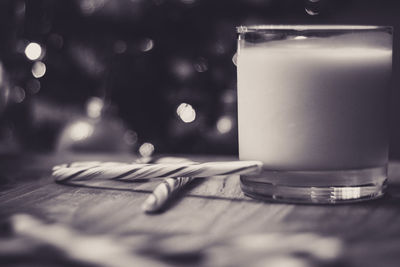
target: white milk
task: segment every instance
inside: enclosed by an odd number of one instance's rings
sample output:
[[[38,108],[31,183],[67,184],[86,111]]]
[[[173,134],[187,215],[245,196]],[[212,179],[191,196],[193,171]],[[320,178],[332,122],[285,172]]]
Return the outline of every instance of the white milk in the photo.
[[[242,45],[238,53],[238,109],[239,131],[239,157],[244,160],[262,160],[267,168],[279,170],[319,170],[352,169],[381,166],[387,164],[388,140],[388,82],[391,72],[391,40],[388,33],[369,33],[341,35],[327,38],[291,38],[281,41],[271,41],[266,43],[253,45]]]

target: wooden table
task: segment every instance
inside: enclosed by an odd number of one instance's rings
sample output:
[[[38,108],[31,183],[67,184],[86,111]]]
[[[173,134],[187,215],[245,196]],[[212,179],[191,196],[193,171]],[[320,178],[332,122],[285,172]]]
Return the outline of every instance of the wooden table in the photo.
[[[199,179],[193,182],[171,203],[166,211],[152,215],[144,214],[139,207],[159,181],[127,183],[109,182],[79,186],[56,184],[51,176],[51,167],[57,164],[83,160],[95,160],[131,162],[135,157],[128,155],[61,155],[48,155],[0,156],[0,266],[288,266],[400,266],[400,163],[391,162],[389,192],[383,199],[362,203],[331,206],[323,205],[297,205],[261,202],[244,196],[240,189],[238,176],[216,177],[209,179]],[[195,159],[203,161],[233,159],[207,156]]]

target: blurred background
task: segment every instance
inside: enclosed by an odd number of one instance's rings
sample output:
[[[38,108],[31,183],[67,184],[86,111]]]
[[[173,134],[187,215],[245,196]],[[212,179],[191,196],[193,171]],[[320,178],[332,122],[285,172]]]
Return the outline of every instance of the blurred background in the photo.
[[[38,151],[42,152],[65,151],[131,152],[146,156],[156,153],[237,154],[236,81],[236,69],[234,63],[237,36],[235,26],[257,24],[366,24],[391,25],[395,27],[393,81],[391,102],[391,157],[400,157],[400,101],[399,50],[400,8],[396,1],[331,0],[83,0],[58,1],[54,0],[0,0],[0,153],[15,153],[23,151]]]

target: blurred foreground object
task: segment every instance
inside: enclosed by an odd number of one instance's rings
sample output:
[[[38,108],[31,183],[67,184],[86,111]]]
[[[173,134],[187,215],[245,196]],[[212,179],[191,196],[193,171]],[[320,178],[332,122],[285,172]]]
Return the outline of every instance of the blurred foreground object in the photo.
[[[129,266],[133,263],[139,266],[152,266],[150,267],[164,266],[159,263],[148,258],[143,257],[131,252],[131,248],[119,242],[110,236],[105,235],[101,236],[95,236],[83,235],[68,226],[60,224],[46,224],[31,216],[22,214],[19,214],[12,217],[12,226],[16,234],[36,241],[54,248],[63,253],[65,257],[75,261],[91,264],[98,266],[123,267]]]
[[[10,221],[11,235],[8,239],[0,238],[0,261],[8,256],[9,258],[18,257],[21,262],[40,263],[45,266],[55,266],[49,264],[56,259],[59,264],[70,266],[81,263],[95,266],[126,267],[134,265],[151,267],[166,266],[169,261],[163,261],[163,259],[172,260],[175,266],[183,260],[189,264],[184,266],[234,266],[259,266],[292,267],[337,266],[342,265],[340,261],[344,250],[344,244],[337,238],[307,232],[297,233],[269,233],[237,234],[225,235],[218,238],[209,234],[195,234],[191,235],[183,234],[157,234],[153,235],[131,234],[126,238],[122,235],[108,233],[104,234],[88,234],[65,224],[55,222],[47,223],[36,217],[26,214],[17,214],[12,216]],[[37,253],[41,251],[49,252],[49,248],[53,253]]]

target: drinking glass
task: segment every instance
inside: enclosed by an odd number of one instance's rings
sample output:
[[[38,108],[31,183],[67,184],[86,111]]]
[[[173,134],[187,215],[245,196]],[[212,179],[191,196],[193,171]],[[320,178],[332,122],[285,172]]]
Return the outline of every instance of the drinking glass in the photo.
[[[238,35],[237,68],[238,90],[239,156],[241,160],[261,160],[264,164],[263,172],[259,175],[241,176],[241,186],[244,193],[252,197],[290,202],[319,203],[328,203],[351,202],[372,199],[382,196],[386,188],[388,156],[388,119],[389,87],[392,65],[392,27],[386,26],[334,25],[260,25],[237,27]]]

